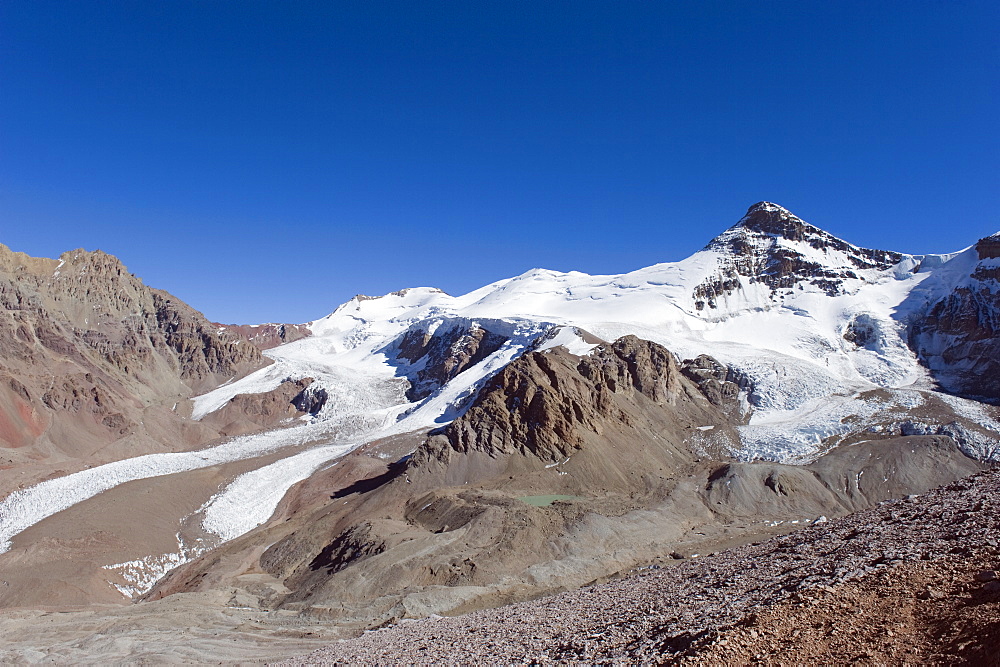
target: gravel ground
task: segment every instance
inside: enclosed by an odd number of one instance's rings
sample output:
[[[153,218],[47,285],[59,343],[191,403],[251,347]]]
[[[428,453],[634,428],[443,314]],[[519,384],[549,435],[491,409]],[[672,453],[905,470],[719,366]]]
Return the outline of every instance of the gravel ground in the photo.
[[[825,659],[864,664],[917,664],[967,661],[994,665],[1000,652],[1000,586],[994,575],[1000,564],[1000,470],[984,472],[925,494],[889,502],[836,521],[817,524],[785,536],[663,568],[651,567],[615,581],[541,599],[452,618],[435,618],[404,622],[337,643],[286,664],[434,664],[598,662],[667,662],[687,664],[777,664]]]

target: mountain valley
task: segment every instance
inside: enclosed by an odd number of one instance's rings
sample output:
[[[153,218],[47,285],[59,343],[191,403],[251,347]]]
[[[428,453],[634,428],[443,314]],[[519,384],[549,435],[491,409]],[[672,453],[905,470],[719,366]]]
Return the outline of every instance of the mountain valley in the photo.
[[[119,645],[85,634],[155,621],[197,637],[204,656],[219,659],[285,659],[376,627],[492,609],[607,581],[655,565],[661,578],[701,567],[699,558],[751,558],[801,527],[814,536],[933,489],[984,489],[1000,456],[1000,233],[985,237],[963,251],[921,256],[860,248],[814,227],[776,204],[763,202],[688,259],[606,277],[537,269],[456,297],[427,286],[350,300],[325,317],[305,324],[221,325],[131,275],[117,259],[98,251],[67,252],[58,260],[31,258],[0,246],[0,554],[0,627],[10,631],[53,610],[70,611],[47,650],[37,634],[0,653],[6,659],[97,661],[155,655],[161,649],[183,660],[182,640],[151,631],[129,632]],[[591,659],[563,645],[555,659]],[[208,637],[209,632],[232,633],[234,648]],[[202,630],[184,630],[187,616],[202,618]],[[714,641],[716,635],[694,633],[690,645]],[[789,604],[784,593],[761,605]],[[618,658],[650,658],[624,649]],[[269,649],[252,648],[266,634]]]

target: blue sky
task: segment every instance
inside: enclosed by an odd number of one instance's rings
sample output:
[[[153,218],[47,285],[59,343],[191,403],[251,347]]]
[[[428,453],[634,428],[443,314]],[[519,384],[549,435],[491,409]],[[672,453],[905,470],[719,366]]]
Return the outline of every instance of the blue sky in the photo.
[[[778,202],[814,224],[859,245],[917,253],[955,251],[1000,228],[1000,3],[923,0],[892,2],[558,2],[554,1],[260,2],[59,2],[8,0],[0,4],[0,242],[30,254],[51,257],[78,246],[112,252],[148,284],[170,290],[218,322],[305,321],[322,316],[356,293],[380,294],[407,286],[433,285],[455,294],[537,267],[612,274],[688,256],[762,199]]]

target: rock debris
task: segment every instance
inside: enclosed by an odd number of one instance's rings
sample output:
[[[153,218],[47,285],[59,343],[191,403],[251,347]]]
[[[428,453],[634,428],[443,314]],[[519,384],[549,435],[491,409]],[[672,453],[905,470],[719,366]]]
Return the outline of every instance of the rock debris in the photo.
[[[763,542],[664,567],[651,566],[614,581],[534,601],[452,617],[405,621],[331,646],[285,664],[508,663],[614,663],[665,662],[689,665],[736,664],[782,664],[828,660],[863,664],[990,663],[1000,648],[1000,603],[998,529],[1000,525],[1000,470],[986,471],[919,496],[911,496]]]

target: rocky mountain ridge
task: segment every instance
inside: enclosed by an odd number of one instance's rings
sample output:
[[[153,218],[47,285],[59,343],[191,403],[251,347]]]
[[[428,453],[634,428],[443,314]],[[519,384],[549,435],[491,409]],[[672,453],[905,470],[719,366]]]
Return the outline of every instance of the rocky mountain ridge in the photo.
[[[3,270],[2,304],[10,320],[6,332],[7,356],[38,363],[47,350],[68,356],[75,361],[86,360],[93,364],[107,364],[140,380],[139,387],[156,390],[156,384],[140,376],[147,366],[157,362],[154,357],[165,348],[173,352],[177,373],[197,390],[245,372],[263,362],[258,349],[251,346],[239,347],[239,341],[215,331],[203,317],[167,293],[146,287],[116,258],[100,251],[90,252],[79,250],[64,253],[58,261],[30,258],[20,253],[14,253],[4,246],[0,250],[0,266]],[[77,349],[78,342],[85,344],[84,350]]]
[[[226,331],[248,341],[261,350],[268,349],[307,337],[312,334],[307,325],[303,324],[266,323],[253,325],[237,324],[216,324],[221,331]]]
[[[210,438],[198,428],[178,425],[166,429],[163,420],[171,421],[171,406],[192,395],[263,366],[266,361],[255,346],[218,331],[202,315],[163,290],[150,289],[128,271],[118,259],[103,252],[71,251],[54,260],[33,258],[0,245],[0,339],[4,352],[0,365],[0,433],[7,466],[86,459],[90,465],[101,461],[94,453],[112,444],[111,450],[160,448],[177,440],[187,445]],[[151,411],[158,413],[156,430],[144,428]]]

